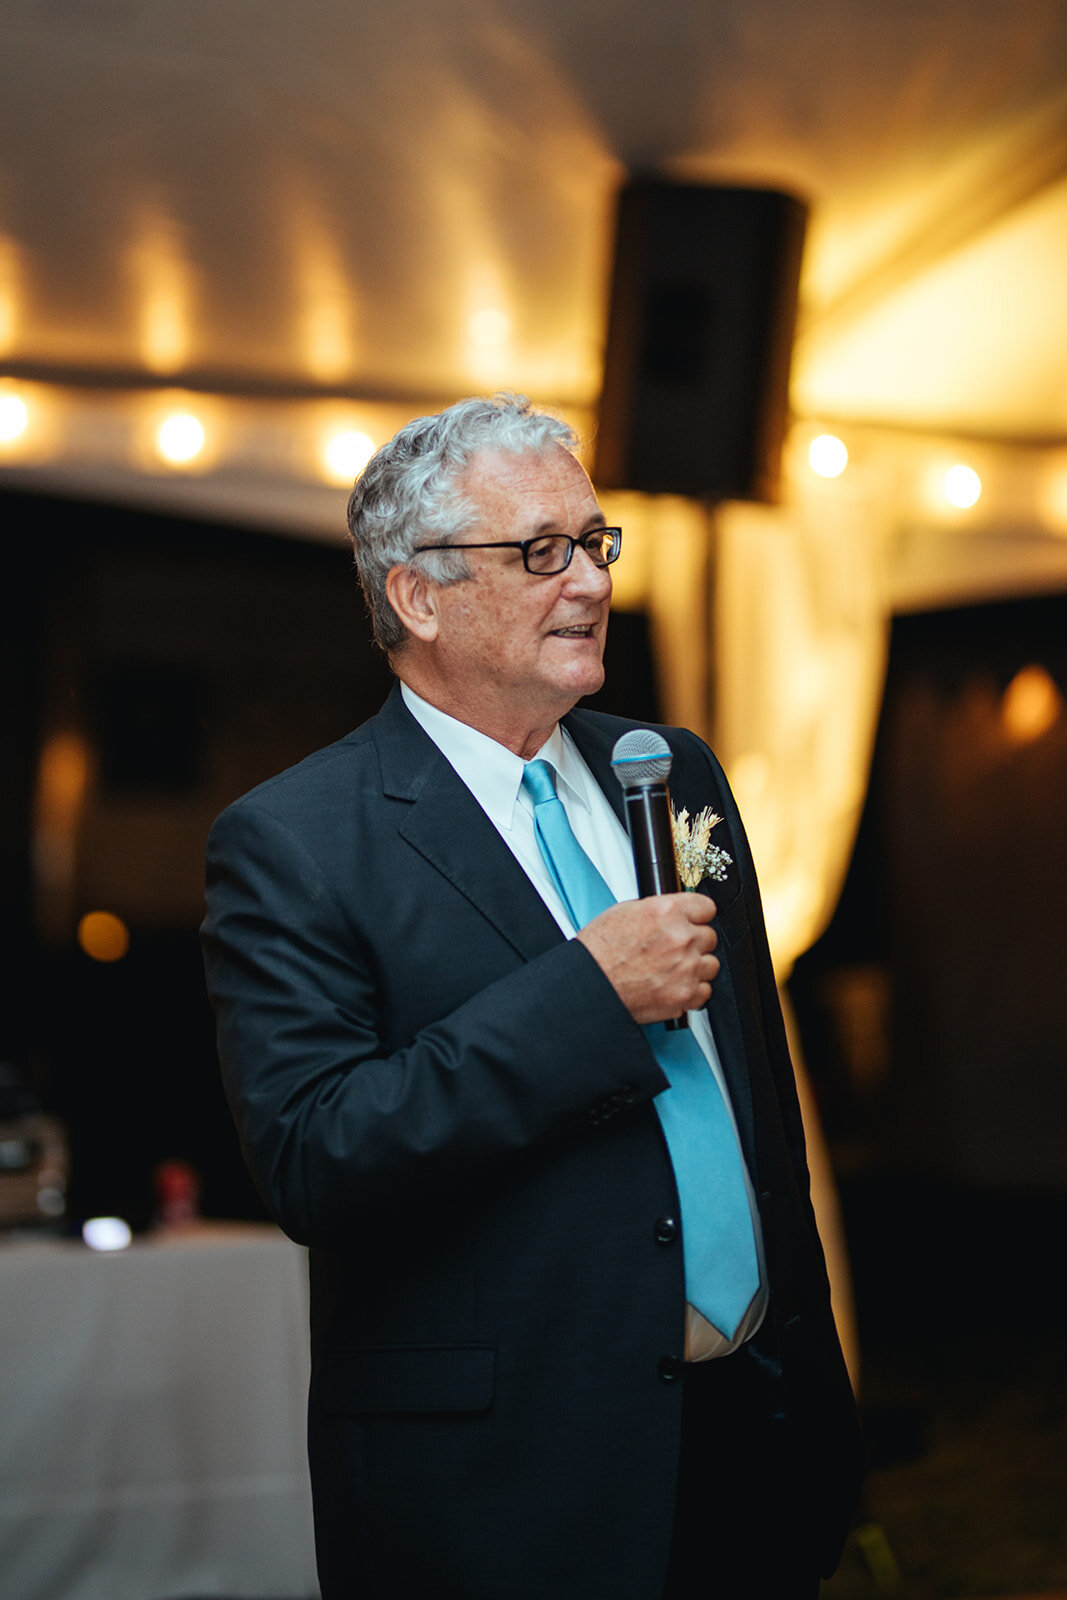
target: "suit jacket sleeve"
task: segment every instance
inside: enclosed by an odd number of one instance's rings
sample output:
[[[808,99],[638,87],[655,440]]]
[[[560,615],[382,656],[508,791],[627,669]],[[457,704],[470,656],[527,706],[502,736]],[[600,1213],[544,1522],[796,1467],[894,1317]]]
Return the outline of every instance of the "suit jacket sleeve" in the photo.
[[[202,931],[209,990],[216,1010],[224,1083],[250,1169],[271,1214],[299,1242],[319,1244],[341,1237],[378,1200],[403,1208],[506,1173],[510,1164],[550,1142],[591,1136],[591,1125],[659,1092],[666,1083],[640,1030],[583,944],[565,939],[529,962],[513,954],[493,981],[465,969],[439,920],[430,916],[419,947],[381,949],[374,941],[371,920],[348,915],[320,861],[289,825],[252,797],[230,808],[213,827],[207,857],[208,910]],[[400,1048],[385,1049],[376,970],[389,961],[451,963],[459,974],[453,1008],[418,1029]]]

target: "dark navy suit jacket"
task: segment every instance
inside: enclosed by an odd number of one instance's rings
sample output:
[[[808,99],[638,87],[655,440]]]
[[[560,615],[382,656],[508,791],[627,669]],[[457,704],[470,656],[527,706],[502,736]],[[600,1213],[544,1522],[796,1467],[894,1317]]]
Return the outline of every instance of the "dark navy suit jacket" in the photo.
[[[377,718],[236,802],[215,824],[209,847],[205,956],[226,1089],[253,1177],[279,1225],[311,1249],[312,1353],[309,1442],[323,1600],[648,1600],[662,1589],[671,1531],[682,1399],[672,1360],[684,1351],[685,1303],[681,1243],[657,1222],[678,1212],[675,1184],[652,1098],[667,1085],[644,1037],[583,945],[566,939],[497,831],[394,691]],[[713,885],[722,968],[708,1009],[761,1208],[771,1294],[771,1311],[747,1354],[765,1370],[768,1404],[787,1438],[823,1567],[834,1565],[854,1502],[858,1456],[854,1406],[830,1310],[827,1277],[810,1207],[802,1128],[752,864],[735,806],[712,753],[689,732],[661,729],[673,748],[672,799],[692,813],[709,804],[725,818],[715,836],[734,858],[726,882]],[[608,767],[613,743],[632,723],[578,709],[564,722],[611,802],[621,810],[621,793]]]

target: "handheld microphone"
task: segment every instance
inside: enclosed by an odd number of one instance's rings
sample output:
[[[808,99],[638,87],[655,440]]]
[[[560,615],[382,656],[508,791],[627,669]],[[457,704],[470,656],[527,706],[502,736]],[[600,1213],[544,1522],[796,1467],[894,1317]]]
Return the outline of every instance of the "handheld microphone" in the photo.
[[[627,823],[631,841],[640,897],[680,892],[675,855],[669,793],[667,782],[673,758],[670,748],[662,736],[648,729],[637,729],[621,736],[613,748],[611,766],[623,790]],[[684,1016],[666,1021],[668,1030],[688,1027],[688,1018]]]

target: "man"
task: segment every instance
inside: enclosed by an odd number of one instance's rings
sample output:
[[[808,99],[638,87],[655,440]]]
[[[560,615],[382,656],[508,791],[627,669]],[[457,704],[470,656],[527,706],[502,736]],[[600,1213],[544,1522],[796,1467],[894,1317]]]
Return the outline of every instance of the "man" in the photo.
[[[801,1125],[750,858],[733,802],[713,756],[692,734],[668,729],[675,805],[720,812],[720,879],[700,892],[639,901],[610,754],[627,722],[572,708],[600,685],[617,531],[608,529],[566,427],[520,400],[466,401],[405,428],[370,463],[352,493],[349,515],[358,568],[377,634],[400,681],[376,719],[240,800],[216,822],[209,849],[205,949],[227,1089],[251,1171],[279,1224],[311,1248],[312,1350],[309,1444],[323,1600],[659,1600],[660,1595],[803,1600],[837,1560],[858,1474],[855,1419],[808,1196]],[[710,1256],[711,1300],[686,1285],[702,1194],[685,1195],[662,1106],[683,1106],[682,1129],[705,1129],[680,1098],[663,1046],[681,1033],[730,1149],[696,1171],[713,1195],[726,1167],[749,1278],[734,1311],[715,1310],[726,1254]],[[575,910],[575,870],[605,909]],[[690,1031],[661,1026],[689,1010]]]

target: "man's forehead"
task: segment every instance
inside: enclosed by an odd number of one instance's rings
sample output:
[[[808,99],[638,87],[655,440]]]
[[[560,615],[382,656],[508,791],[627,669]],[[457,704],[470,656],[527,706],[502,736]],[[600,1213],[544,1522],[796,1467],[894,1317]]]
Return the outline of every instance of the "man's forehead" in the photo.
[[[583,516],[597,511],[596,497],[589,479],[576,457],[562,445],[554,442],[544,450],[515,452],[495,448],[479,451],[470,457],[457,484],[466,497],[487,510],[498,514],[506,508],[517,514],[530,516],[536,521],[541,513],[549,519],[561,514],[572,516],[578,510]]]

